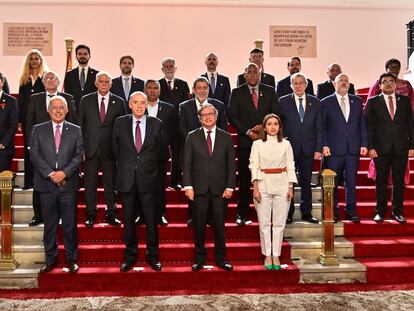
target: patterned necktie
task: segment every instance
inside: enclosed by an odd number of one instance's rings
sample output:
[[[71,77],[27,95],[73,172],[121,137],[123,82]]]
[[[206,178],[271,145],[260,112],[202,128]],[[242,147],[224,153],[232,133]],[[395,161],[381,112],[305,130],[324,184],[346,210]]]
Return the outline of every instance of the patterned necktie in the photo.
[[[86,81],[85,72],[85,68],[82,68],[80,76],[80,85],[82,90],[84,89]]]
[[[142,142],[140,126],[139,127],[140,122],[139,119],[136,123],[135,134],[135,146],[138,154],[142,146]]]
[[[258,107],[259,103],[258,104],[258,99],[256,91],[256,89],[254,88],[251,89],[252,93],[252,100],[257,111]]]
[[[55,137],[55,144],[56,152],[60,151],[59,150],[60,145],[61,141],[61,136],[60,125],[58,125],[60,124],[56,125],[55,135],[54,139]]]
[[[345,98],[343,97],[339,100],[341,100],[340,106],[343,114],[346,120],[346,109]]]
[[[390,116],[393,121],[395,113],[394,111],[394,108],[393,97],[391,96],[388,97],[389,101],[389,110]]]
[[[299,114],[301,121],[302,123],[304,119],[305,112],[303,104],[303,98],[299,98]]]
[[[215,75],[214,72],[211,76],[211,77],[210,85],[212,92],[211,96],[212,95],[215,93],[216,83]]]
[[[105,99],[106,98],[102,97],[100,105],[100,118],[102,123],[104,122],[105,116],[106,112],[105,114]]]
[[[168,81],[167,82],[169,91],[171,92],[172,90],[172,86],[171,88],[172,81],[170,80]]]
[[[211,135],[212,131],[210,130],[208,130],[207,133],[207,145],[210,158],[212,155],[212,142]]]
[[[130,89],[129,88],[129,78],[124,78],[125,82],[124,83],[124,91],[125,99],[128,100],[129,98]]]

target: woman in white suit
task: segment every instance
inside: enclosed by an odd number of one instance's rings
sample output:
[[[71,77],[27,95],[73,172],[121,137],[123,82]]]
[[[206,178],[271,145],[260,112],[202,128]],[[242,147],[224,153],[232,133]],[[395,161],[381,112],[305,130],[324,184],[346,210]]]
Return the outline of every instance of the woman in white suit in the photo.
[[[279,271],[281,267],[279,257],[281,253],[282,242],[285,225],[290,203],[293,196],[293,183],[297,183],[293,153],[290,142],[283,138],[282,124],[280,118],[274,114],[267,114],[262,123],[261,139],[254,141],[251,151],[249,167],[252,175],[254,204],[258,217],[260,236],[262,254],[265,256],[264,263],[265,268],[269,270],[274,269]]]

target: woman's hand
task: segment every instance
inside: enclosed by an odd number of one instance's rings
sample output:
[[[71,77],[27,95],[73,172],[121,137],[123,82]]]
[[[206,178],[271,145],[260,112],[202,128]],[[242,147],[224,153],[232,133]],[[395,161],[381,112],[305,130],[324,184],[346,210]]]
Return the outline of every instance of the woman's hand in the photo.
[[[291,187],[288,188],[287,196],[286,196],[288,201],[292,200],[293,198],[293,188]]]
[[[258,182],[259,181],[255,180],[253,182],[253,196],[254,200],[256,200],[259,204],[261,201],[261,194],[258,188]]]

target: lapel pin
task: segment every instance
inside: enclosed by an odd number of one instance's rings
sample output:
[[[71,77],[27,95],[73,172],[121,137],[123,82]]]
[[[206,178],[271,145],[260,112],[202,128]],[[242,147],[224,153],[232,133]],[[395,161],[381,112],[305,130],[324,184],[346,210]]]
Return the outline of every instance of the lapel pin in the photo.
[[[222,82],[221,84],[220,82],[220,86],[223,86]]]
[[[114,99],[112,102],[113,103],[115,103]]]

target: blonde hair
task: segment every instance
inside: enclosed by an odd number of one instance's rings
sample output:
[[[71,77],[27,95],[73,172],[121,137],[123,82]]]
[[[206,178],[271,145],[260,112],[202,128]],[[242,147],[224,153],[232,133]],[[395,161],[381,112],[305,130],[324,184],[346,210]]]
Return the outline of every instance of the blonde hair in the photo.
[[[19,86],[23,85],[27,83],[30,77],[30,65],[29,67],[30,58],[33,54],[37,54],[39,57],[41,61],[41,63],[39,71],[39,76],[41,76],[42,77],[44,73],[48,71],[48,68],[45,60],[41,52],[37,49],[31,49],[26,55],[26,56],[23,63],[22,64],[21,71],[19,79]]]

